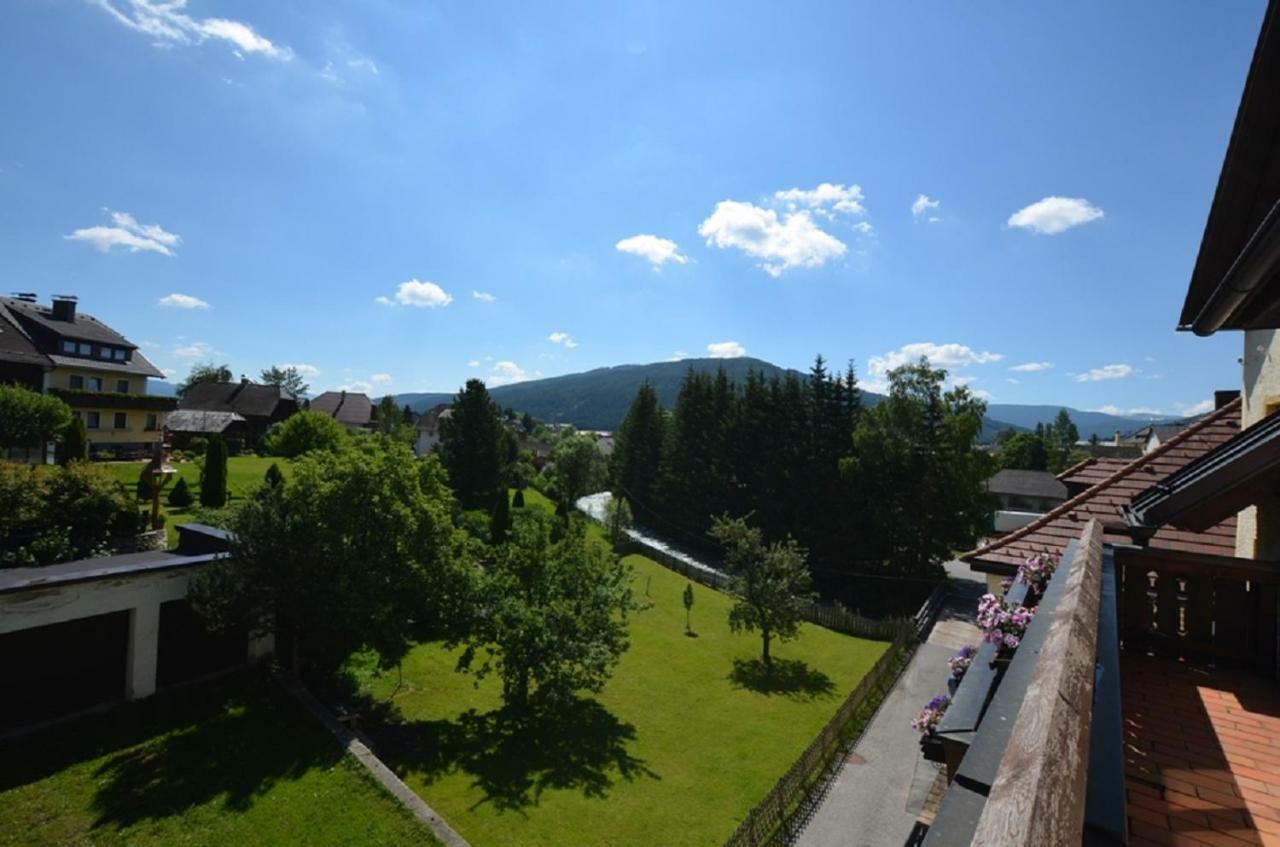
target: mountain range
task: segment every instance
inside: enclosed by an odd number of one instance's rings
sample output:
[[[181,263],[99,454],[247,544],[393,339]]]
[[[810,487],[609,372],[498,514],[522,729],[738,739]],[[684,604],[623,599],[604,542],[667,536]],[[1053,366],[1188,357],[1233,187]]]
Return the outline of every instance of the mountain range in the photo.
[[[749,357],[726,359],[694,359],[638,365],[621,365],[490,388],[494,402],[546,422],[570,423],[582,429],[616,430],[642,381],[649,380],[664,407],[673,408],[683,376],[690,369],[713,372],[722,367],[731,379],[741,382],[750,370],[763,372],[766,378],[785,375],[789,370],[766,361]],[[1105,440],[1117,432],[1128,433],[1151,422],[1173,419],[1156,416],[1121,416],[1051,405],[995,404],[989,404],[982,437],[988,441],[997,431],[1009,427],[1020,430],[1034,428],[1037,423],[1052,421],[1060,408],[1067,408],[1084,439],[1096,434]],[[420,412],[438,404],[452,402],[452,393],[407,393],[395,395],[396,402]],[[880,395],[864,391],[864,402],[874,403],[884,398]]]

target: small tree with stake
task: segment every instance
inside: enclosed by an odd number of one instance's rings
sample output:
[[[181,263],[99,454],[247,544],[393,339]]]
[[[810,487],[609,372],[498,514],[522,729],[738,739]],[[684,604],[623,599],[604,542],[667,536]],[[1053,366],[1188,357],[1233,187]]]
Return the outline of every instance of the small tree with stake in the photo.
[[[691,622],[691,610],[694,604],[694,593],[692,583],[687,583],[683,593],[683,604],[686,610],[686,634],[692,635]]]
[[[765,545],[759,528],[749,526],[744,519],[715,518],[710,534],[725,548],[725,563],[731,575],[728,590],[736,601],[728,616],[731,631],[759,631],[762,644],[762,660],[766,668],[772,668],[770,645],[773,640],[784,641],[797,637],[803,608],[810,599],[810,578],[805,553],[793,539]]]

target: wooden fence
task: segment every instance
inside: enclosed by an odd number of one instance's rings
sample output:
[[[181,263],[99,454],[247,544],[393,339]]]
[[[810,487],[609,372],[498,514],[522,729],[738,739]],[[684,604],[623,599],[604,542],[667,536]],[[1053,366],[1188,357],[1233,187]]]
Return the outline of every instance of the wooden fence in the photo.
[[[897,635],[889,647],[872,668],[860,681],[813,741],[769,792],[748,814],[733,834],[725,843],[725,847],[758,847],[789,843],[794,834],[791,830],[798,822],[796,813],[818,783],[836,755],[853,744],[883,696],[909,658],[918,633],[914,622],[899,622]]]
[[[941,600],[944,583],[940,583],[914,618],[876,619],[866,617],[851,611],[839,604],[829,605],[810,603],[803,608],[802,616],[809,622],[849,635],[877,640],[894,640],[905,627],[913,625],[918,629],[923,625],[921,614],[933,614]],[[685,576],[691,580],[718,590],[724,590],[729,580],[728,574],[705,565],[693,563],[686,557],[673,555],[671,551],[647,544],[641,539],[632,538],[623,546],[626,550],[639,553],[669,569]]]

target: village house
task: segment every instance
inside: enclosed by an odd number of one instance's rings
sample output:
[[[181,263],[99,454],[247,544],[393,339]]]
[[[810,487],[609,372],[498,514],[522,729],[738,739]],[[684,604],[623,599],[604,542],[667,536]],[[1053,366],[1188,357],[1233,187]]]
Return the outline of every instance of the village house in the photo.
[[[370,398],[365,393],[341,391],[327,391],[309,401],[308,410],[327,415],[354,431],[366,430],[372,428],[373,422],[374,406]]]
[[[161,437],[166,414],[176,407],[174,398],[148,395],[148,378],[164,378],[164,374],[145,358],[136,345],[99,320],[78,310],[77,297],[55,296],[48,307],[37,302],[34,293],[0,299],[0,382],[13,383],[61,397],[84,423],[90,454],[145,455]]]
[[[996,498],[997,507],[993,515],[993,531],[999,534],[1011,531],[1025,525],[1061,503],[1067,498],[1067,488],[1052,472],[1006,468],[999,471],[987,481],[987,491]]]
[[[440,429],[440,422],[452,415],[452,408],[450,404],[438,404],[425,412],[420,416],[416,424],[417,436],[414,447],[415,452],[418,456],[422,456],[435,450],[441,440]]]
[[[287,390],[279,386],[253,383],[246,378],[238,382],[203,382],[190,386],[178,403],[179,412],[230,413],[240,417],[240,422],[225,416],[181,415],[178,420],[186,429],[178,430],[171,426],[170,431],[176,447],[194,437],[217,433],[226,435],[228,428],[247,445],[256,444],[271,426],[290,417],[299,410],[299,403]]]

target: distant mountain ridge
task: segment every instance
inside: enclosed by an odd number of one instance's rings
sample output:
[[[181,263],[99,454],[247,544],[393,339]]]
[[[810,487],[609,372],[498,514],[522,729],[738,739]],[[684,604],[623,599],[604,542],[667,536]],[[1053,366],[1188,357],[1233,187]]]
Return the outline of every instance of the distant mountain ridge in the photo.
[[[766,379],[793,373],[803,378],[807,374],[751,357],[727,359],[700,358],[640,365],[621,365],[492,388],[490,392],[495,402],[549,423],[570,423],[582,429],[615,430],[625,415],[640,384],[647,380],[654,388],[663,407],[672,408],[687,370],[715,373],[721,367],[736,383],[745,380],[748,371],[764,372]],[[984,441],[1004,428],[1031,429],[1038,423],[1052,421],[1060,408],[1067,408],[1084,439],[1096,434],[1101,438],[1111,438],[1117,430],[1125,434],[1150,422],[1171,418],[1128,417],[1048,405],[990,404],[983,428]],[[410,393],[394,395],[398,404],[407,405],[419,412],[454,399],[451,393]],[[882,395],[863,391],[864,402],[872,404],[883,399]]]

